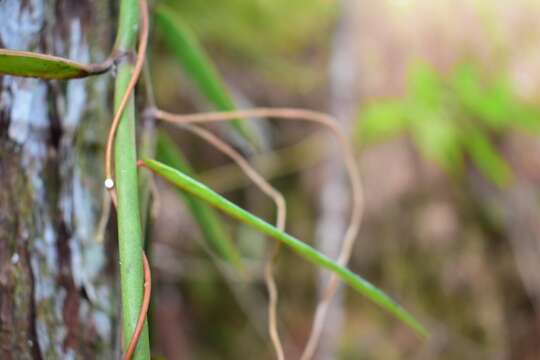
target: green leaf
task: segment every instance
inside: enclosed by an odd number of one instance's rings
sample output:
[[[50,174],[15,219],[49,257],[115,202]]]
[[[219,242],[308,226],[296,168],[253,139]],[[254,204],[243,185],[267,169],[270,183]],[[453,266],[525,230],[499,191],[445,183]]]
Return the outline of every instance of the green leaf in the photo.
[[[384,293],[370,283],[303,242],[280,230],[229,201],[204,185],[181,172],[154,160],[147,159],[142,162],[151,170],[179,188],[203,200],[232,217],[285,244],[302,257],[316,265],[323,267],[333,272],[354,289],[365,296],[402,321],[422,336],[427,337],[427,331],[415,318],[397,304]]]
[[[366,143],[384,141],[405,131],[407,127],[407,120],[404,111],[403,104],[399,101],[388,101],[367,106],[361,113],[356,128],[357,139],[362,143]]]
[[[517,129],[521,129],[536,135],[540,134],[540,111],[538,107],[527,104],[521,104],[515,107],[511,118],[513,121],[513,126]]]
[[[304,50],[308,45],[313,43],[313,39],[330,39],[330,28],[334,22],[340,8],[331,2],[316,0],[276,0],[268,1],[234,0],[221,1],[209,0],[190,0],[186,1],[170,0],[162,0],[184,18],[197,32],[199,38],[217,45],[225,51],[229,51],[234,54],[242,61],[249,60],[254,62],[253,66],[260,65],[261,58],[270,59],[269,67],[276,59],[286,54],[290,54]],[[275,26],[279,23],[286,24],[294,24],[294,32],[288,26]],[[254,41],[253,34],[257,34],[257,41]],[[286,60],[291,63],[294,59],[290,58]]]
[[[502,158],[486,136],[480,130],[471,128],[467,133],[466,141],[465,144],[474,162],[485,176],[499,186],[502,187],[506,186],[512,179],[512,173],[506,161]]]
[[[241,262],[241,257],[223,225],[214,210],[202,201],[195,197],[183,191],[178,192],[190,209],[193,215],[210,247],[220,256],[238,269],[242,269]],[[160,161],[185,173],[191,175],[193,172],[188,163],[184,158],[177,145],[164,133],[160,131],[157,141],[157,156]]]
[[[4,49],[0,49],[0,75],[10,75],[22,77],[32,77],[44,79],[66,79],[81,78],[99,74],[106,72],[111,66],[111,62],[106,62],[102,64],[87,65],[78,63],[67,59],[50,55],[14,50]]]
[[[181,17],[177,16],[172,9],[163,5],[158,5],[155,10],[155,22],[157,27],[165,42],[187,74],[196,85],[201,93],[220,111],[231,111],[236,109],[233,99],[229,94],[217,70],[199,43],[189,26],[183,21]],[[247,140],[251,142],[257,142],[243,121],[238,119],[233,121],[232,124],[237,131]]]
[[[478,69],[471,64],[463,64],[456,69],[451,80],[451,86],[457,98],[468,113],[476,118],[494,130],[501,130],[512,124],[512,116],[514,101],[511,91],[507,83],[501,80],[495,83],[487,84],[483,84]]]
[[[463,168],[463,154],[461,140],[462,134],[458,125],[443,112],[432,112],[427,109],[417,107],[411,109],[409,115],[412,120],[410,127],[411,134],[415,144],[425,157],[434,161],[445,170],[452,174],[458,174],[462,172]]]
[[[445,85],[439,74],[430,65],[423,63],[416,63],[411,69],[408,75],[407,82],[407,90],[410,102],[418,103],[425,107],[436,109],[440,108],[443,104],[445,93]]]

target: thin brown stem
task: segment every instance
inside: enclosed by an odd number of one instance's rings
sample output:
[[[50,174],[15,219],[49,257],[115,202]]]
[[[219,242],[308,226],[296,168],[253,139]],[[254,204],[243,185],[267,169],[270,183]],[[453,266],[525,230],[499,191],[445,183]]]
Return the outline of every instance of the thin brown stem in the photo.
[[[340,265],[346,265],[350,257],[354,243],[359,231],[363,212],[363,197],[361,183],[358,170],[351,145],[335,119],[327,114],[302,109],[288,108],[257,108],[253,109],[225,112],[218,112],[180,115],[170,113],[157,109],[148,109],[147,114],[163,120],[181,124],[190,123],[201,123],[225,121],[237,118],[272,118],[294,120],[303,120],[318,123],[328,128],[336,135],[344,153],[344,159],[351,185],[352,195],[352,208],[350,222],[344,237],[337,261]],[[333,298],[337,288],[338,280],[337,276],[332,275],[323,297],[317,306],[315,317],[309,339],[303,354],[301,360],[311,359],[314,353],[322,331],[329,304]]]
[[[149,24],[149,20],[148,9],[146,0],[139,0],[139,4],[141,17],[141,24],[139,36],[139,43],[137,53],[137,57],[133,72],[130,81],[122,98],[119,106],[114,116],[108,133],[105,155],[105,177],[106,175],[105,185],[111,196],[112,201],[116,206],[116,193],[114,189],[113,168],[113,163],[112,154],[114,146],[114,142],[117,129],[124,111],[138,81],[145,59],[148,40]]]
[[[279,335],[277,319],[277,307],[279,295],[273,270],[275,261],[280,249],[280,243],[274,243],[265,265],[265,269],[264,273],[266,286],[269,294],[268,314],[269,324],[269,332],[278,360],[283,360],[285,359],[283,347]],[[284,230],[281,227],[280,230]]]
[[[359,230],[360,225],[363,212],[363,198],[360,178],[353,151],[351,145],[334,118],[329,115],[322,113],[308,110],[291,108],[257,108],[253,109],[227,112],[216,112],[182,115],[169,113],[158,109],[150,109],[147,113],[152,116],[169,122],[182,124],[189,123],[200,123],[217,122],[235,119],[236,117],[253,118],[270,118],[294,120],[294,119],[314,122],[323,125],[331,130],[337,137],[344,152],[345,159],[344,159],[351,185],[353,198],[353,206],[351,214],[350,224],[345,235],[344,243],[337,260],[340,265],[346,264],[350,255],[354,241]]]
[[[185,124],[182,127],[203,139],[234,161],[242,170],[249,179],[251,179],[260,190],[272,199],[276,206],[276,227],[281,230],[285,230],[286,218],[286,203],[282,194],[277,190],[253,168],[250,164],[240,153],[209,131],[201,127]],[[273,248],[265,266],[265,278],[267,289],[269,293],[268,318],[269,318],[269,333],[278,359],[283,360],[285,357],[279,334],[277,323],[277,314],[278,292],[273,272],[273,263],[279,251],[279,245],[277,242]]]
[[[325,149],[319,145],[328,135],[323,131],[318,131],[304,137],[297,143],[273,151],[269,150],[262,153],[255,153],[250,161],[267,180],[274,179],[287,175],[297,173],[313,167],[326,157]],[[238,174],[236,164],[224,164],[220,166],[215,167],[198,174],[199,179],[204,183],[217,192],[225,193],[243,188],[249,184],[242,174]]]
[[[203,139],[221,152],[227,156],[237,164],[249,179],[251,179],[259,189],[273,200],[277,209],[276,227],[284,230],[286,219],[286,204],[283,195],[270,184],[268,182],[265,178],[261,176],[241,154],[232,147],[211,132],[201,127],[186,124],[181,127],[187,130]]]

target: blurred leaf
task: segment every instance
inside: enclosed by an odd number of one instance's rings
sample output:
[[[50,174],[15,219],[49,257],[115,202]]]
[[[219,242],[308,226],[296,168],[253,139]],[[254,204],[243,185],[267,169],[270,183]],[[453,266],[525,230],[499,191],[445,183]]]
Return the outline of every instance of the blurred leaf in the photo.
[[[461,147],[460,130],[456,124],[446,114],[439,112],[429,112],[425,108],[423,112],[418,108],[408,115],[415,120],[411,122],[411,133],[415,143],[426,158],[431,159],[447,171],[453,174],[458,174],[462,172],[463,166],[463,153]]]
[[[420,104],[424,107],[428,107],[434,109],[438,109],[443,105],[445,86],[439,74],[430,65],[423,63],[416,63],[411,69],[408,75],[407,82],[407,89],[409,101]]]
[[[464,64],[457,66],[449,78],[443,77],[431,66],[423,63],[416,63],[409,72],[407,83],[407,92],[402,100],[397,99],[378,103],[366,107],[360,115],[357,130],[359,138],[364,141],[379,141],[402,132],[409,133],[418,149],[424,156],[432,160],[451,173],[458,174],[463,171],[465,154],[469,154],[474,164],[488,178],[499,186],[503,186],[511,180],[512,174],[508,165],[490,141],[491,136],[501,135],[506,131],[519,129],[540,134],[540,109],[518,99],[505,77],[501,75],[490,81],[483,81],[479,69],[472,64]]]
[[[320,0],[229,0],[225,1],[205,0],[169,0],[164,2],[176,11],[192,27],[200,42],[213,49],[228,66],[236,72],[245,70],[255,77],[252,81],[260,85],[269,86],[275,91],[293,93],[306,93],[324,86],[327,80],[326,72],[321,70],[325,65],[339,8],[336,1]]]
[[[378,142],[398,135],[407,129],[407,124],[403,106],[401,102],[397,101],[388,101],[367,106],[361,114],[356,126],[356,137],[361,143]]]
[[[482,107],[481,120],[495,130],[504,130],[512,125],[512,114],[516,104],[516,100],[511,92],[509,86],[506,82],[501,80],[492,86],[484,90],[484,101],[480,104]]]
[[[208,243],[209,247],[213,250],[226,261],[240,270],[242,269],[241,259],[240,254],[214,210],[202,201],[183,191],[178,192],[190,209],[204,236]],[[192,174],[193,172],[177,146],[165,133],[161,132],[158,134],[157,147],[157,156],[160,161],[170,166],[178,169],[187,174]]]
[[[505,160],[500,155],[490,142],[488,138],[480,130],[470,128],[466,140],[466,147],[474,162],[485,176],[499,186],[504,187],[511,181],[512,175],[511,171]]]
[[[149,169],[183,190],[203,200],[234,218],[285,244],[302,257],[316,265],[323,267],[333,272],[354,289],[398,318],[423,337],[427,337],[427,331],[416,319],[392,300],[384,293],[370,283],[303,242],[282,231],[224,198],[207,187],[179,171],[153,160],[145,159],[144,163]]]
[[[457,67],[451,80],[452,89],[466,111],[480,120],[494,130],[500,130],[509,125],[512,107],[512,95],[506,83],[500,80],[497,84],[489,86],[482,84],[479,72],[472,64],[465,64]]]
[[[536,134],[540,134],[540,111],[538,107],[532,106],[528,104],[523,104],[520,106],[515,106],[511,119],[512,124],[517,128],[532,133]]]
[[[536,132],[540,131],[540,114],[537,106],[532,106],[523,102],[514,94],[508,82],[502,75],[488,83],[482,84],[479,70],[471,64],[464,64],[457,67],[451,80],[452,88],[464,108],[466,113],[475,117],[490,128],[492,130],[500,132],[513,128],[520,128],[530,131]]]
[[[283,56],[302,50],[315,39],[330,39],[332,32],[328,31],[338,13],[338,7],[335,2],[324,0],[273,0],[269,1],[237,0],[218,1],[210,0],[167,0],[167,5],[178,13],[195,29],[200,38],[214,46],[219,46],[221,50],[229,50],[236,58],[240,57],[246,60],[264,60],[269,57],[273,58],[265,64],[271,64]],[[276,24],[290,24],[291,26],[276,26]],[[293,25],[294,31],[290,30]]]
[[[178,61],[183,67],[186,73],[196,85],[201,93],[220,111],[231,111],[236,109],[233,99],[229,94],[218,72],[209,58],[186,23],[180,17],[175,14],[173,9],[162,5],[158,5],[155,10],[155,21],[159,32]],[[235,120],[231,123],[237,131],[246,139],[252,143],[256,140],[244,122],[240,120]]]
[[[90,65],[81,64],[67,59],[49,55],[16,50],[0,49],[0,75],[11,75],[23,77],[32,77],[44,79],[68,79],[81,78],[99,74],[107,71],[110,67],[109,63]]]

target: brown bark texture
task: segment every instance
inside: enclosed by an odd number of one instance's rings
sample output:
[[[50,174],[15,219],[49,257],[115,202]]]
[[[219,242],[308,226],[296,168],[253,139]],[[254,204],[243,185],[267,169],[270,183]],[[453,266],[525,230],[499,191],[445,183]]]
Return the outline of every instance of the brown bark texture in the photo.
[[[110,113],[109,92],[111,76],[106,74],[94,78],[66,81],[46,81],[35,79],[0,76],[0,359],[42,359],[115,358],[119,347],[116,326],[119,315],[115,284],[116,276],[111,255],[112,238],[100,243],[96,241],[96,229],[101,209],[103,140]],[[42,0],[0,0],[0,47],[52,54],[87,63],[98,62],[104,59],[110,50],[114,29],[112,21],[115,10],[108,1]]]

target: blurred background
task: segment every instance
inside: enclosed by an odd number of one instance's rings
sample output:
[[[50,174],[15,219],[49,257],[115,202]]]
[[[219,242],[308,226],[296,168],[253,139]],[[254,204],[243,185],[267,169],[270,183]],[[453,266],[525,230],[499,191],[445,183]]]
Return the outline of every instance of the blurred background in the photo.
[[[346,130],[354,144],[365,193],[365,216],[349,267],[389,294],[427,326],[432,336],[424,342],[395,319],[354,292],[344,290],[336,300],[317,357],[324,359],[540,359],[540,210],[538,193],[540,182],[540,3],[535,0],[227,0],[170,0],[167,9],[185,24],[209,55],[239,109],[257,106],[299,107],[332,113]],[[168,185],[158,182],[160,196],[153,209],[158,215],[152,227],[152,256],[155,276],[152,342],[155,353],[169,359],[274,359],[267,331],[267,295],[263,279],[264,262],[272,244],[257,233],[223,216],[224,229],[239,248],[247,271],[241,274],[222,261],[207,245],[189,210]],[[210,127],[248,156],[254,166],[286,196],[288,208],[287,231],[334,257],[348,222],[350,194],[340,152],[331,134],[305,122],[280,122],[264,119],[249,122],[249,129],[259,137],[260,149],[254,149],[224,126]],[[279,321],[287,358],[297,359],[309,335],[321,279],[318,270],[285,248],[278,257],[275,273],[280,294]],[[180,147],[200,180],[236,203],[271,222],[275,212],[272,202],[257,190],[228,159],[192,135],[172,127],[164,129]],[[185,113],[215,110],[167,48],[164,32],[155,27],[150,62],[158,106],[174,112]]]

